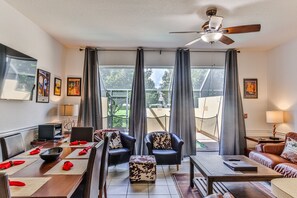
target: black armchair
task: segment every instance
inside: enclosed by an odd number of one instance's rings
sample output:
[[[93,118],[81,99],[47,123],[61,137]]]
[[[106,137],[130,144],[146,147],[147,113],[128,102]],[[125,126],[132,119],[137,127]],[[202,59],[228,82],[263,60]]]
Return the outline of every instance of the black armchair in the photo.
[[[157,132],[152,132],[146,135],[145,140],[145,142],[147,146],[149,155],[154,155],[156,159],[157,164],[160,165],[177,165],[177,170],[179,170],[179,165],[181,164],[182,156],[182,147],[184,143],[182,139],[181,139],[176,135],[172,133],[169,133],[171,138],[171,145],[172,149],[157,149],[153,147],[154,139],[153,137],[154,133],[167,133],[169,132],[161,131],[155,131]]]
[[[121,132],[119,132],[121,141],[123,147],[121,148],[113,148],[115,149],[109,148],[108,166],[116,165],[119,164],[127,162],[129,162],[130,156],[133,155],[134,152],[136,139],[135,138],[125,134]],[[108,129],[104,130],[99,130],[95,131],[95,135],[94,136],[96,141],[100,141],[102,138],[102,133],[119,131],[118,130]]]

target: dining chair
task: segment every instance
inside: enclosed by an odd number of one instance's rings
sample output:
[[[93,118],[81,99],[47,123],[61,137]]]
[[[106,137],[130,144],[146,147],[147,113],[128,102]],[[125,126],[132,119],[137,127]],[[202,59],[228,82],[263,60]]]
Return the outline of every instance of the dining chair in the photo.
[[[2,157],[3,161],[4,161],[17,155],[21,153],[25,152],[25,147],[23,139],[21,134],[20,133],[16,133],[18,134],[15,134],[7,136],[0,138],[1,147],[2,151]]]
[[[8,175],[4,172],[0,172],[0,197],[3,198],[9,198],[11,197],[10,192],[8,179]]]
[[[98,187],[99,185],[99,177],[101,169],[100,169],[102,161],[101,160],[103,155],[103,151],[104,143],[102,140],[101,142],[97,143],[97,145],[92,148],[88,162],[86,176],[86,181],[84,189],[84,195],[83,197],[87,198],[91,198],[98,197],[99,191]]]
[[[104,197],[107,198],[106,180],[107,179],[108,171],[108,166],[109,150],[109,146],[111,135],[112,134],[109,134],[104,137],[103,153],[102,156],[99,180],[99,198],[102,198],[104,193]]]
[[[94,147],[92,147],[88,161],[85,178],[81,184],[79,186],[71,197],[72,198],[82,198],[80,197],[89,198],[93,198],[98,197],[99,193],[99,182],[101,173],[101,169],[102,159],[104,155],[103,151],[104,149],[104,144],[108,144],[103,141],[99,141]]]
[[[70,140],[71,142],[76,141],[78,141],[83,140],[89,142],[93,142],[94,138],[93,131],[94,133],[94,128],[92,127],[72,127],[71,135]]]

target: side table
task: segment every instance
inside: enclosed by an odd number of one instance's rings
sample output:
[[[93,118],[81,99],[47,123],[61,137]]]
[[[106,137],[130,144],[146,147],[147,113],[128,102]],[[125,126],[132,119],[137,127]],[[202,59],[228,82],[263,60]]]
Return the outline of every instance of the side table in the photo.
[[[248,140],[259,143],[280,143],[285,141],[285,139],[283,138],[279,138],[279,140],[270,139],[269,137],[265,136],[245,136],[245,139]]]
[[[285,141],[285,139],[284,138],[280,138],[277,140],[271,139],[267,136],[245,136],[245,139],[248,141],[256,142],[257,144],[264,143],[280,143]],[[253,148],[246,148],[245,151],[245,155],[248,156],[250,151],[255,149]]]

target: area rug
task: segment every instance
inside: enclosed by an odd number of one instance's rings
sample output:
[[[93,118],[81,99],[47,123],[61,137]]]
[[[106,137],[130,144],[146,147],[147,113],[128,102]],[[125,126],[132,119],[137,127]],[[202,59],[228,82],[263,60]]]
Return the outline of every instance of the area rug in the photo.
[[[275,198],[271,192],[270,191],[270,185],[265,182],[224,182],[222,183],[235,198]],[[180,195],[180,197],[185,198],[203,198],[202,194],[200,192],[196,187],[192,188],[190,186],[190,175],[186,173],[174,173],[176,174],[172,174],[173,180],[174,178],[175,183]],[[201,173],[197,173],[196,172],[195,177],[202,177]]]

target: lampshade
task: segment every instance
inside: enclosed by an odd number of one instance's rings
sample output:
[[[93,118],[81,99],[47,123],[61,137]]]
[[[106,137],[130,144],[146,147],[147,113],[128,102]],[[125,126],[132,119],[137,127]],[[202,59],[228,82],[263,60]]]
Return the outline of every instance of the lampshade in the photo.
[[[78,105],[68,104],[63,104],[65,105],[61,105],[60,108],[60,115],[65,116],[78,116]]]
[[[283,111],[266,111],[266,122],[269,123],[277,124],[278,123],[283,123],[284,121]]]
[[[201,36],[201,39],[205,42],[211,43],[214,42],[218,41],[222,36],[222,33],[220,32],[209,32],[211,33],[207,33]]]

